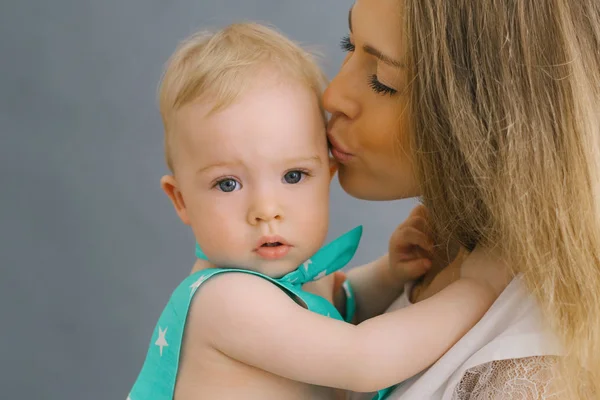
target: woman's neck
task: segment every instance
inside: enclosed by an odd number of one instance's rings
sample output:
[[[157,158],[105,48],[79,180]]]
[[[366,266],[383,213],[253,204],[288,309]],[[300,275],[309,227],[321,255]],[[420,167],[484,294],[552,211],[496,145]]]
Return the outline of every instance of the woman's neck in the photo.
[[[514,277],[510,268],[498,247],[494,247],[478,246],[465,258],[460,268],[461,277],[468,277],[483,281],[489,285],[498,296],[501,293]]]
[[[482,246],[478,246],[470,253],[462,248],[456,252],[454,258],[450,261],[446,258],[439,256],[434,259],[433,266],[415,286],[410,294],[410,298],[411,302],[416,302],[424,300],[434,295],[462,277],[470,277],[487,282],[493,289],[495,293],[500,294],[512,279],[510,271],[497,249]]]

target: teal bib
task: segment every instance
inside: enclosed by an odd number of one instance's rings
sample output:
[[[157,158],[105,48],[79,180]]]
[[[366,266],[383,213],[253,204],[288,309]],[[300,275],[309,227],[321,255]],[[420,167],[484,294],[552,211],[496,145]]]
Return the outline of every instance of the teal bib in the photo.
[[[362,227],[360,226],[348,232],[327,245],[293,271],[280,278],[273,278],[257,272],[242,269],[214,268],[202,270],[190,275],[176,288],[160,317],[153,334],[144,364],[127,400],[173,400],[185,324],[193,296],[202,284],[214,276],[225,273],[244,273],[254,275],[267,280],[278,286],[297,302],[311,311],[339,320],[344,320],[335,307],[328,301],[322,297],[302,290],[302,284],[319,279],[344,267],[354,256],[362,234]],[[351,321],[355,309],[354,297],[350,286],[345,282],[347,301],[346,321]],[[203,259],[207,259],[200,247],[196,244],[196,257]],[[384,399],[388,390],[380,391],[376,399]]]

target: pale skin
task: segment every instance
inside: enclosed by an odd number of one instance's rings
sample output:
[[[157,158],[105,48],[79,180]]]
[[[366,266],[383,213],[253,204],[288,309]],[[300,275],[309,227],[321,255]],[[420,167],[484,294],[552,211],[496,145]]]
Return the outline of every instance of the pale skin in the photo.
[[[243,274],[226,274],[207,281],[197,292],[189,314],[175,396],[176,400],[227,398],[262,399],[331,399],[340,394],[335,388],[357,391],[373,391],[386,388],[418,373],[436,361],[477,322],[496,297],[496,288],[486,280],[473,274],[465,262],[458,280],[430,298],[414,306],[373,318],[355,325],[320,316],[301,307],[275,286],[260,278]],[[275,74],[270,70],[268,83],[248,89],[236,103],[217,113],[209,114],[210,102],[198,102],[183,107],[174,117],[174,175],[163,177],[161,184],[183,222],[191,226],[196,238],[211,261],[220,266],[247,268],[277,277],[291,271],[308,258],[322,245],[326,235],[330,172],[324,129],[315,93],[298,83],[272,79]],[[419,207],[391,238],[389,255],[359,269],[370,272],[355,280],[361,297],[381,284],[380,292],[399,294],[404,283],[430,269],[432,245],[427,230],[424,211]],[[264,258],[256,247],[262,238],[276,235],[289,246],[284,256],[275,260]],[[198,261],[193,270],[210,266]],[[359,309],[368,308],[367,304],[359,303]]]

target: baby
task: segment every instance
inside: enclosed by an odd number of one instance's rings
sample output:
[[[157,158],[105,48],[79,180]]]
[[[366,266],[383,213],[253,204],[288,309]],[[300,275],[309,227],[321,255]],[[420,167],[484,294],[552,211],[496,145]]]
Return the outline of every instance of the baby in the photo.
[[[196,34],[179,46],[167,65],[160,89],[160,107],[165,129],[166,159],[172,174],[162,178],[161,185],[184,224],[191,226],[197,242],[197,261],[190,276],[176,289],[157,323],[145,363],[128,400],[272,399],[333,399],[342,389],[360,392],[378,391],[377,398],[384,399],[391,386],[418,373],[436,361],[478,321],[494,298],[484,283],[465,276],[436,295],[413,306],[367,320],[357,325],[350,324],[354,307],[351,287],[345,285],[347,301],[341,314],[327,299],[302,290],[302,284],[324,277],[343,267],[352,257],[358,245],[362,228],[356,228],[321,249],[328,229],[329,190],[331,174],[325,130],[326,116],[319,100],[325,79],[307,52],[274,31],[256,24],[235,24],[214,34]],[[416,235],[395,235],[405,248],[417,247],[425,252],[431,250],[428,237],[422,231]],[[423,274],[428,264],[411,262],[402,275],[392,286],[401,287],[405,280]],[[366,267],[377,269],[402,268],[402,263],[383,258]],[[382,274],[363,274],[364,280]]]

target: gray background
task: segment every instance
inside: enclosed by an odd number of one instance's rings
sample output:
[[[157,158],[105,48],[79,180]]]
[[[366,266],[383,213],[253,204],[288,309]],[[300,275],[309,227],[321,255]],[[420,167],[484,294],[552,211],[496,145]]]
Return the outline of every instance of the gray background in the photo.
[[[154,96],[162,68],[178,41],[198,28],[215,27],[243,19],[272,23],[298,42],[318,46],[326,56],[323,66],[331,78],[344,57],[337,43],[347,31],[347,13],[352,1],[284,0],[137,1],[14,0],[0,3],[0,398],[7,399],[89,400],[124,399],[140,368],[153,326],[172,289],[188,272],[193,260],[193,239],[187,228],[181,225],[159,186],[159,177],[166,172],[162,157],[162,130]],[[352,199],[334,183],[330,238],[362,222],[367,233],[352,266],[368,261],[385,251],[388,235],[414,204],[412,200],[388,203],[370,203]]]

